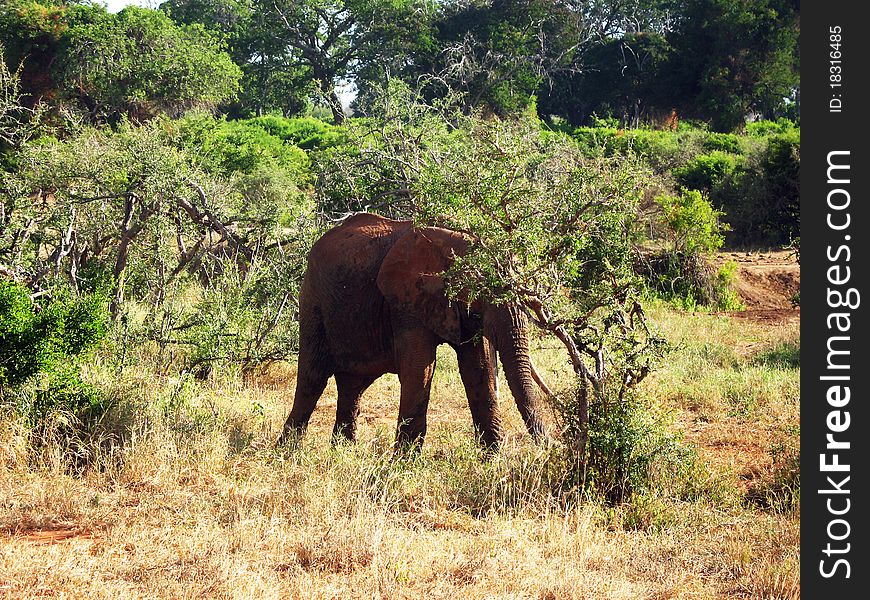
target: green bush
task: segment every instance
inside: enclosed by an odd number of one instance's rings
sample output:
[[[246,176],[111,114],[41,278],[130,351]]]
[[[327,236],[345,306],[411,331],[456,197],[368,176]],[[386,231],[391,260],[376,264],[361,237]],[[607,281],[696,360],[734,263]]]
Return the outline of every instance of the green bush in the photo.
[[[641,158],[658,173],[664,173],[684,164],[701,151],[701,140],[706,136],[703,132],[693,129],[677,132],[642,129],[623,130],[610,127],[578,127],[571,132],[571,136],[586,155],[602,154],[608,156],[619,155],[624,156],[633,155]]]
[[[713,283],[715,301],[714,306],[720,310],[730,311],[741,310],[745,308],[734,286],[738,266],[735,261],[728,261],[717,270]]]
[[[741,159],[735,155],[719,151],[714,151],[710,153],[697,156],[686,164],[673,170],[674,178],[680,186],[690,189],[709,191],[720,187],[732,177],[735,171],[741,164]]]
[[[74,298],[60,291],[55,299],[49,300],[42,308],[31,301],[29,289],[24,285],[8,280],[0,280],[0,391],[20,385],[38,372],[49,370],[59,363],[80,354],[93,347],[105,336],[108,324],[107,304],[105,296],[95,294],[81,298]]]
[[[708,151],[719,151],[737,154],[741,153],[741,146],[740,137],[734,134],[718,133],[710,133],[703,142],[703,148]]]
[[[714,206],[724,212],[733,230],[726,238],[730,245],[772,246],[785,244],[799,232],[799,191],[800,129],[792,121],[781,119],[775,122],[763,121],[747,124],[745,135],[708,132],[703,128],[681,122],[677,132],[643,129],[618,129],[603,122],[599,127],[577,127],[570,134],[583,154],[590,156],[636,156],[659,174],[672,177],[677,186],[706,192]]]
[[[678,436],[672,432],[667,421],[634,390],[622,395],[617,392],[620,386],[611,380],[589,407],[588,436],[585,454],[580,457],[570,445],[570,440],[576,440],[584,435],[578,417],[578,395],[584,392],[578,388],[575,393],[561,396],[553,404],[563,430],[560,438],[569,443],[556,454],[557,459],[574,465],[562,467],[566,473],[562,486],[580,491],[591,497],[600,498],[611,504],[623,502],[637,495],[648,496],[660,493],[685,498],[698,497],[704,484],[699,481],[698,471],[700,466],[694,453],[682,444]]]
[[[178,144],[201,158],[208,170],[222,175],[251,174],[266,168],[283,170],[300,183],[309,181],[310,161],[306,152],[291,141],[263,127],[255,119],[229,121],[222,119],[216,119],[204,113],[191,113],[171,125],[178,128]]]
[[[793,121],[783,118],[776,121],[762,120],[746,124],[745,131],[746,135],[753,137],[758,137],[763,138],[771,135],[782,134],[787,134],[791,132],[799,130]]]
[[[0,280],[0,401],[19,415],[31,428],[40,429],[58,412],[75,425],[87,427],[97,421],[109,407],[109,402],[97,389],[83,381],[78,374],[76,358],[95,346],[106,336],[108,325],[108,302],[104,295],[96,293],[78,299],[60,290],[40,308],[31,300],[29,290],[23,284]]]
[[[571,136],[575,141],[582,152],[588,155],[599,153],[612,153],[614,148],[613,141],[619,132],[616,128],[606,127],[589,127],[581,126],[573,130]]]
[[[720,222],[725,213],[715,210],[705,195],[696,189],[682,190],[678,196],[662,195],[655,198],[656,203],[662,211],[663,220],[667,227],[672,251],[690,254],[707,254],[718,251],[722,246],[727,225]]]
[[[187,309],[176,326],[179,341],[189,349],[184,368],[202,377],[216,365],[237,365],[243,369],[270,361],[288,359],[298,348],[298,327],[295,308],[302,276],[302,262],[288,261],[272,265],[255,263],[245,274],[235,270],[225,272],[220,280],[202,290],[199,299]]]
[[[678,133],[667,131],[641,129],[627,130],[623,135],[615,139],[614,145],[619,154],[626,155],[632,153],[643,158],[657,173],[664,173],[682,164],[699,151],[697,143],[699,137],[696,132]]]
[[[343,133],[340,128],[313,117],[306,117],[288,118],[275,115],[267,115],[249,119],[247,123],[261,128],[269,134],[305,150],[311,150],[320,149],[336,145],[343,141]]]
[[[636,265],[636,269],[646,283],[649,294],[667,301],[680,309],[693,311],[703,307],[719,310],[740,310],[742,306],[733,285],[736,268],[736,263],[728,263],[716,270],[703,255],[676,252],[661,252],[640,257]]]
[[[711,199],[728,214],[733,231],[728,240],[733,244],[763,246],[783,246],[799,235],[800,223],[800,131],[794,127],[783,132],[768,136],[763,143],[756,146],[743,164],[716,183],[710,192]]]
[[[714,208],[703,193],[697,190],[682,190],[678,196],[662,195],[654,199],[661,211],[661,218],[666,228],[669,247],[661,252],[639,257],[635,269],[644,279],[650,291],[686,310],[694,310],[699,307],[708,307],[723,310],[735,310],[741,308],[741,304],[733,286],[736,270],[736,263],[726,263],[716,271],[706,257],[719,250],[724,242],[724,235],[729,227],[720,220],[724,214]]]

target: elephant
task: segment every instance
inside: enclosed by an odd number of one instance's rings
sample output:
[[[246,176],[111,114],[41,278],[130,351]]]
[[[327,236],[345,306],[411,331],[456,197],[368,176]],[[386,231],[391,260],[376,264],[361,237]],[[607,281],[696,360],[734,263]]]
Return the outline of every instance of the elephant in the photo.
[[[333,439],[355,440],[360,397],[381,374],[397,373],[401,386],[395,447],[421,447],[427,430],[427,413],[438,345],[447,343],[454,349],[478,440],[487,448],[496,449],[504,432],[497,405],[497,354],[501,359],[506,378],[526,427],[536,441],[546,435],[534,381],[540,381],[529,355],[529,318],[521,306],[508,303],[494,304],[479,299],[470,303],[448,298],[442,274],[458,257],[468,252],[470,241],[466,235],[440,227],[415,227],[413,222],[396,220],[359,212],[325,233],[311,248],[299,296],[300,343],[295,397],[279,443],[303,433],[330,376],[335,376],[338,394]]]

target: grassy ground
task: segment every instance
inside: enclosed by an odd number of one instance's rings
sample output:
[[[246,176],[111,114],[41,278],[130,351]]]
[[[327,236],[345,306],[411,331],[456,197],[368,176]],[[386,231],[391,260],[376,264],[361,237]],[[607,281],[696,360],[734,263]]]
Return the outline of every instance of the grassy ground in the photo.
[[[23,427],[11,420],[0,421],[0,598],[542,598],[632,599],[799,598],[799,482],[795,474],[799,427],[799,326],[797,320],[762,323],[720,315],[678,313],[655,305],[649,315],[675,347],[660,369],[642,385],[656,408],[698,455],[693,496],[652,493],[615,508],[589,501],[567,505],[554,501],[545,469],[548,450],[530,444],[504,385],[503,408],[511,431],[498,458],[483,462],[471,439],[471,423],[455,364],[448,351],[440,352],[430,412],[430,431],[422,456],[410,461],[391,461],[391,444],[397,409],[398,380],[384,376],[364,395],[358,445],[333,448],[328,444],[336,398],[334,387],[328,388],[299,447],[278,452],[272,447],[292,398],[293,367],[275,368],[245,379],[221,378],[205,383],[156,376],[143,367],[115,375],[97,364],[90,375],[125,399],[115,419],[127,430],[122,446],[106,446],[92,468],[72,476],[55,443],[36,450]],[[563,355],[552,341],[542,341],[534,359],[554,388],[570,381]]]

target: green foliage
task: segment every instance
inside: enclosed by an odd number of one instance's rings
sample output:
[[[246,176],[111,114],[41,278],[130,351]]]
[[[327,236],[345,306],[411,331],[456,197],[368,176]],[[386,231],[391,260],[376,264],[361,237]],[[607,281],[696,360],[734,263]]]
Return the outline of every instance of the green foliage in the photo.
[[[60,297],[50,300],[45,307],[39,307],[31,300],[28,288],[9,280],[0,280],[0,389],[18,386],[37,373],[49,370],[57,363],[80,354],[93,347],[106,333],[107,323],[106,300],[103,295],[96,294],[80,298],[66,298]]]
[[[667,226],[672,251],[676,253],[697,254],[707,254],[719,251],[724,241],[723,233],[728,227],[719,220],[725,213],[715,210],[707,198],[698,190],[691,189],[682,191],[676,196],[663,195],[656,197],[655,201],[661,210],[663,220]]]
[[[612,503],[619,503],[635,495],[645,496],[666,489],[679,497],[691,492],[691,488],[679,487],[691,484],[690,472],[697,467],[697,457],[688,449],[681,445],[678,437],[671,433],[667,423],[639,398],[633,397],[618,399],[605,397],[590,405],[587,459],[578,475],[583,489],[593,497],[602,497]]]
[[[308,155],[289,138],[278,135],[274,128],[263,127],[261,119],[235,120],[215,119],[204,113],[192,113],[173,123],[178,129],[179,142],[185,150],[200,157],[205,167],[212,172],[227,176],[238,173],[249,176],[267,170],[275,174],[280,172],[299,185],[307,182],[310,163]]]
[[[679,185],[689,189],[709,191],[722,186],[729,181],[741,163],[739,157],[729,153],[718,151],[714,151],[709,154],[699,155],[688,163],[675,169],[673,174]]]
[[[716,273],[713,283],[714,297],[716,298],[715,305],[719,310],[730,311],[742,310],[745,308],[734,286],[738,264],[734,261],[728,261],[720,266]]]
[[[275,115],[268,115],[249,119],[248,124],[259,127],[270,134],[307,151],[321,149],[336,145],[343,141],[344,134],[336,127],[321,120],[311,117],[286,118]]]
[[[507,0],[498,2],[406,0],[280,0],[264,4],[253,0],[166,0],[158,12],[130,7],[113,16],[97,4],[56,0],[7,0],[0,15],[0,43],[7,45],[7,60],[15,67],[25,59],[24,88],[29,97],[51,101],[81,98],[90,112],[116,111],[144,117],[156,111],[181,112],[186,105],[221,106],[233,117],[260,116],[275,111],[285,115],[303,114],[314,99],[339,123],[345,120],[338,91],[342,82],[356,82],[355,110],[368,114],[378,87],[393,77],[408,83],[432,82],[427,99],[462,93],[464,108],[507,116],[531,110],[544,117],[557,116],[576,126],[607,118],[624,127],[663,126],[670,128],[691,118],[712,125],[716,131],[734,131],[752,114],[771,119],[794,114],[797,107],[799,7],[786,0],[683,0],[679,2],[567,3],[554,0]]]
[[[677,132],[648,129],[632,129],[624,130],[613,127],[577,127],[571,134],[583,151],[588,154],[602,153],[607,155],[633,156],[641,159],[652,167],[656,173],[664,174],[684,165],[702,152],[703,142],[708,134],[696,128],[688,128]]]
[[[784,127],[784,131],[761,139],[743,164],[715,183],[710,192],[711,199],[726,212],[733,227],[732,241],[739,244],[774,245],[784,245],[799,234],[800,222],[800,129]]]
[[[739,135],[724,133],[710,133],[703,142],[704,149],[708,151],[717,151],[737,154],[741,154],[741,145]]]
[[[503,116],[515,116],[535,107],[536,97],[552,73],[563,69],[572,70],[576,52],[581,42],[582,14],[555,0],[506,0],[502,2],[447,2],[442,5],[435,21],[436,36],[435,47],[420,55],[419,64],[425,67],[427,75],[443,82],[448,90],[461,93],[465,110],[481,110]]]
[[[636,270],[644,279],[650,293],[668,301],[680,309],[692,311],[705,308],[719,310],[740,310],[742,306],[733,284],[737,265],[732,261],[724,264],[718,269],[714,269],[703,254],[665,251],[648,255],[642,255],[636,265]]]
[[[632,30],[618,34],[614,30],[594,43],[587,44],[582,53],[583,68],[575,70],[566,69],[555,77],[555,85],[543,86],[541,92],[545,111],[565,115],[574,122],[590,122],[597,127],[601,120],[599,115],[608,115],[612,126],[638,127],[653,120],[663,110],[668,110],[662,71],[674,49],[660,32]]]
[[[40,307],[31,300],[29,288],[9,280],[0,280],[0,403],[11,408],[32,428],[45,428],[58,412],[75,427],[88,427],[99,420],[111,404],[98,389],[82,380],[78,372],[77,358],[96,346],[106,335],[109,321],[106,296],[98,293],[78,298],[65,295],[62,287]]]
[[[794,122],[785,118],[780,118],[775,121],[765,120],[760,120],[752,122],[746,124],[744,131],[748,136],[762,138],[778,134],[788,134],[794,132],[797,128]]]
[[[159,6],[177,24],[202,26],[226,44],[227,51],[242,73],[238,97],[227,108],[229,116],[241,117],[264,114],[271,111],[278,111],[284,114],[296,114],[305,110],[309,96],[314,90],[311,70],[294,63],[293,51],[282,34],[283,22],[273,11],[273,5],[255,0],[168,0]]]
[[[738,128],[752,109],[770,118],[785,111],[784,98],[790,97],[795,86],[799,85],[797,43],[799,32],[799,7],[787,0],[688,0],[680,5],[681,16],[668,38],[674,49],[673,57],[663,65],[670,98],[686,116],[701,118],[709,122],[714,130],[725,132]]]
[[[185,299],[192,291],[188,288],[174,287],[172,299],[161,307],[159,318],[143,324],[160,330],[145,333],[145,337],[157,338],[163,348],[169,345],[180,348],[173,359],[180,357],[180,368],[203,379],[216,368],[240,368],[245,371],[266,362],[289,359],[298,349],[298,323],[291,316],[295,315],[304,263],[299,258],[282,263],[256,262],[243,273],[236,268],[226,271],[210,285],[198,290],[195,300]],[[171,341],[164,338],[163,332],[171,332]]]
[[[215,355],[225,362],[242,361],[250,363],[286,354],[294,345],[292,329],[296,314],[295,291],[314,228],[306,218],[311,209],[308,197],[300,188],[307,170],[307,157],[301,149],[247,123],[216,120],[200,113],[177,121],[157,119],[144,126],[123,124],[115,130],[84,127],[64,140],[45,140],[27,146],[21,156],[22,170],[7,179],[5,203],[7,226],[0,236],[0,260],[36,273],[38,281],[50,272],[59,274],[71,287],[89,288],[104,280],[110,281],[113,315],[121,321],[119,361],[124,362],[130,342],[152,340],[169,355],[187,356],[191,344],[200,344],[209,357],[209,334],[234,341]],[[49,196],[31,196],[32,189],[53,189]],[[131,310],[145,313],[139,320],[128,318]],[[200,299],[192,310],[188,302],[199,295]]]
[[[192,107],[212,108],[233,98],[237,91],[241,72],[226,53],[222,51],[220,43],[200,25],[177,26],[162,12],[128,6],[116,15],[105,14],[92,22],[71,26],[63,35],[57,67],[58,80],[63,82],[69,95],[79,98],[92,116],[109,116],[126,114],[138,119],[150,117],[160,112],[178,114]]]

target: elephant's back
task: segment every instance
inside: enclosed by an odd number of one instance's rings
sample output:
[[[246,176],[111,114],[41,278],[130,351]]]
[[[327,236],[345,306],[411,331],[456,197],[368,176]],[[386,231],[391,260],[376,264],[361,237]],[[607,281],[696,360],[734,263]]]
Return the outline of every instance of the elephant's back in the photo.
[[[373,282],[376,276],[384,257],[396,240],[413,227],[413,222],[395,220],[367,213],[359,213],[348,218],[340,225],[326,232],[313,246],[308,258],[308,270],[310,275],[353,280],[366,280],[370,275]]]

